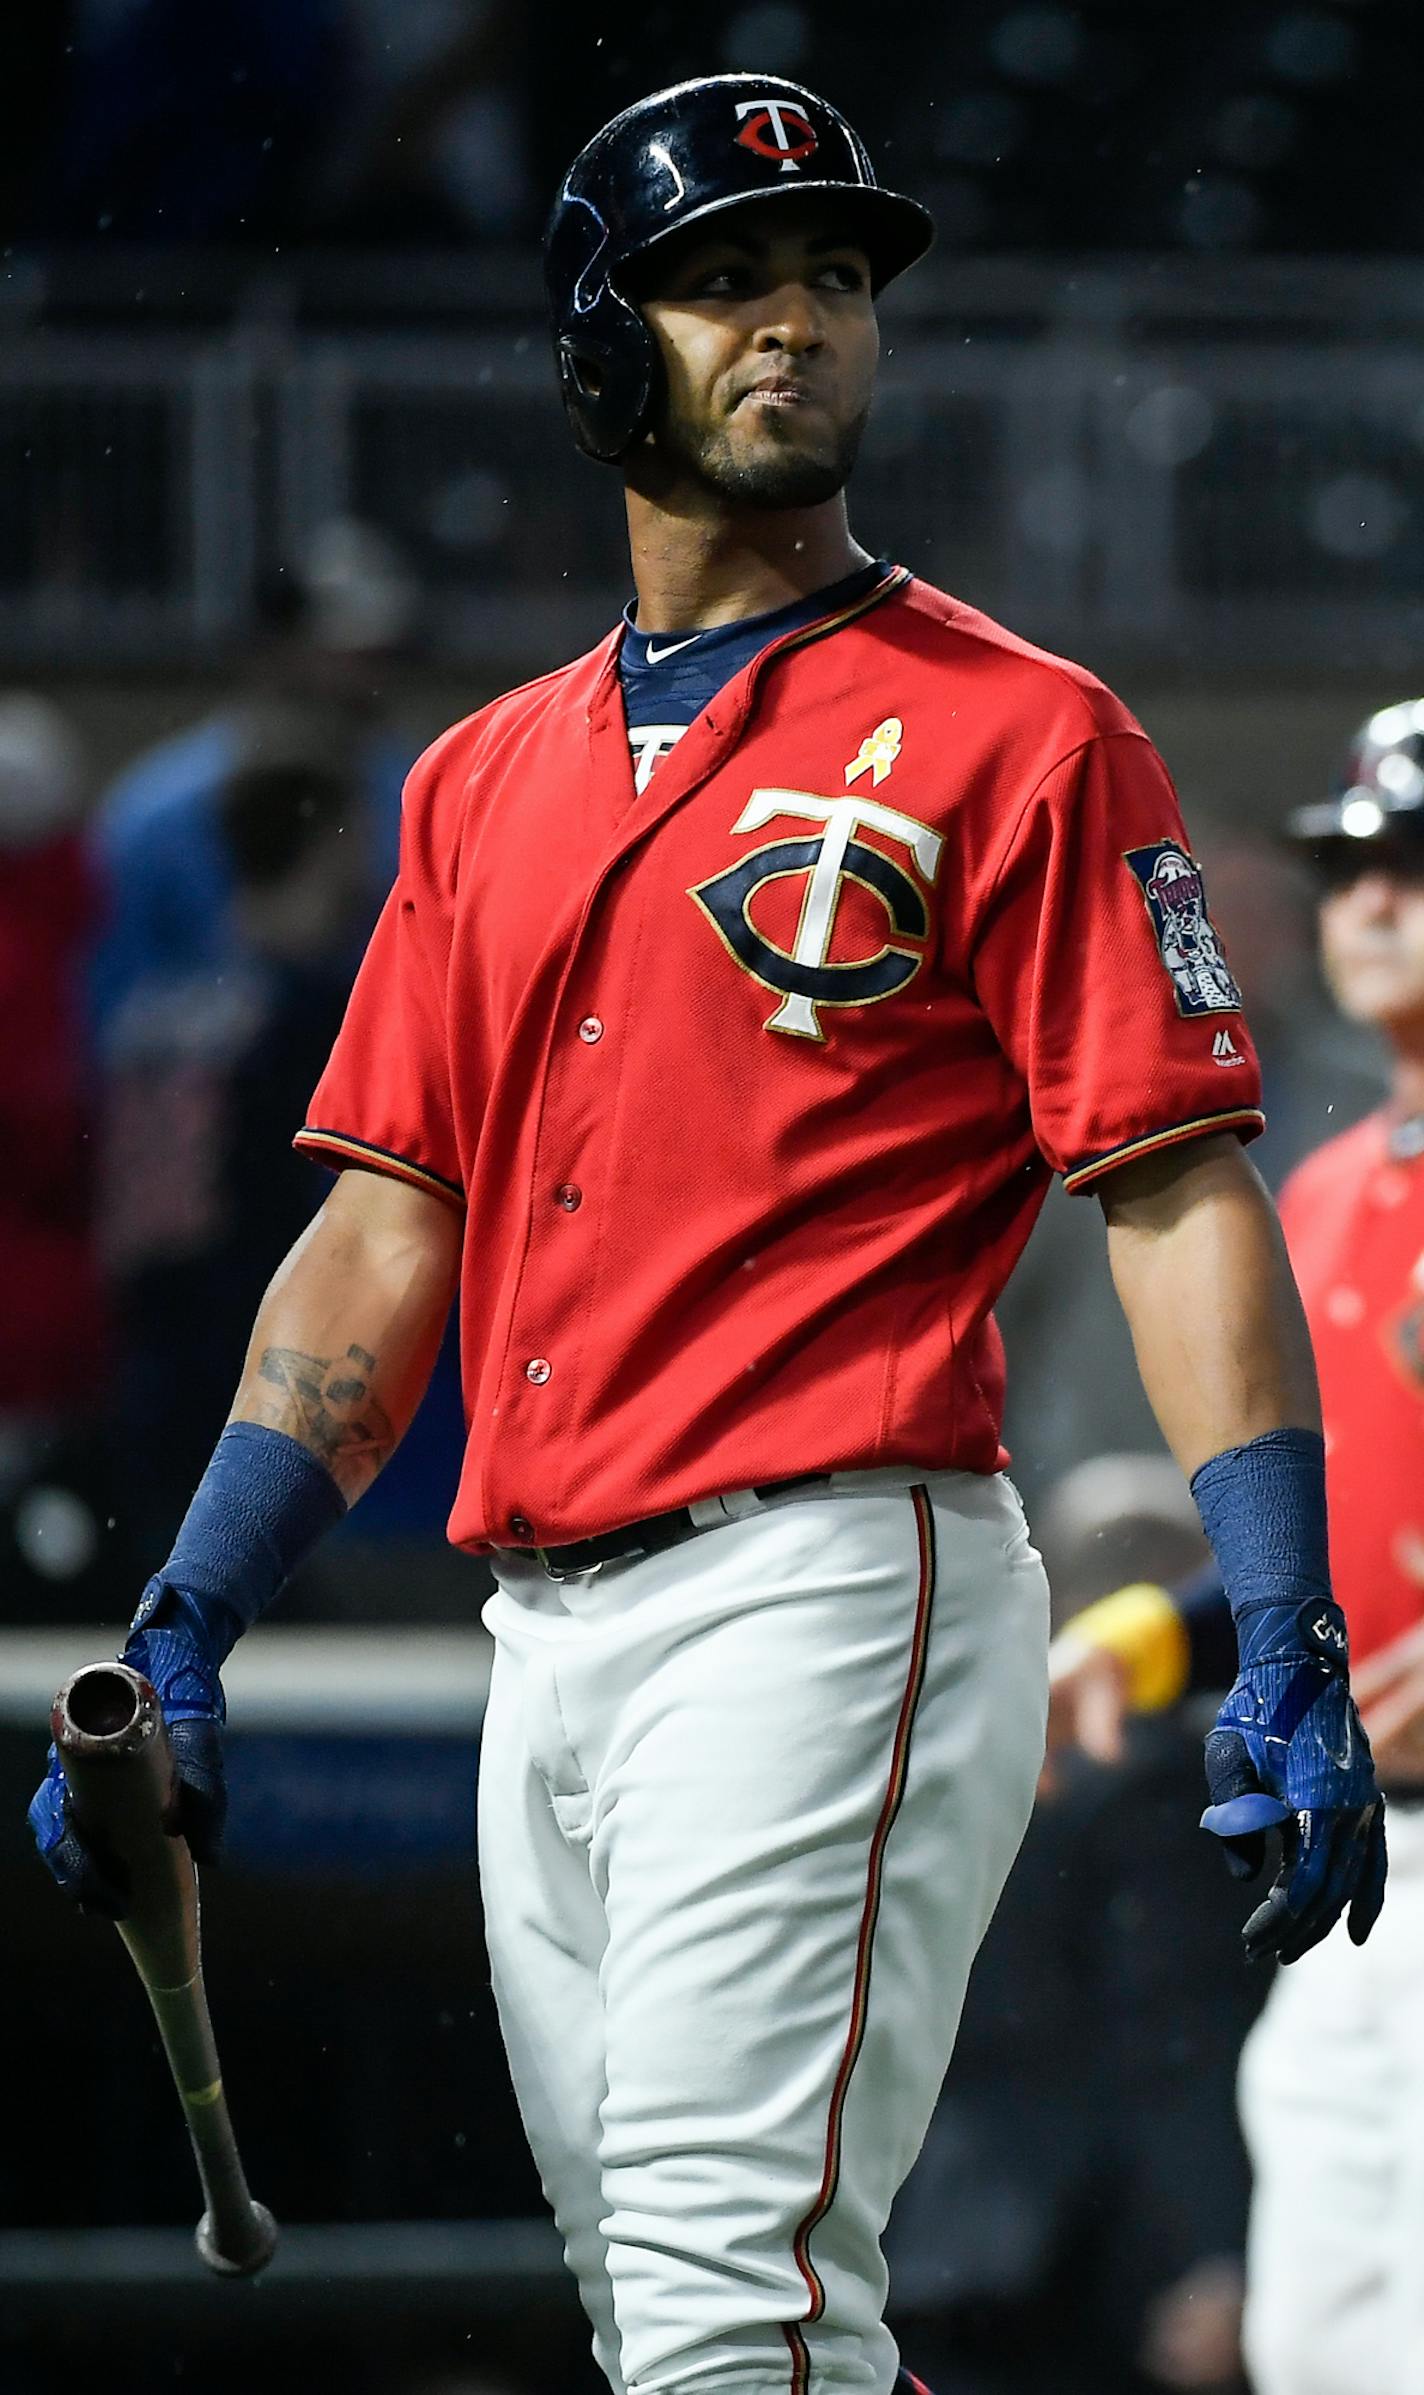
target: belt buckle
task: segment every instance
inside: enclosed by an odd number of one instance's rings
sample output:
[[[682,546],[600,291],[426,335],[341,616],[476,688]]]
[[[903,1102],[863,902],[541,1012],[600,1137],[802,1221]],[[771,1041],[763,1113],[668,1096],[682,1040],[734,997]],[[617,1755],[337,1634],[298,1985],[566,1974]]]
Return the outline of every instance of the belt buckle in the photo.
[[[533,1553],[548,1578],[557,1584],[594,1577],[604,1569],[604,1563],[600,1560],[579,1568],[561,1568],[550,1561],[551,1550],[535,1547]]]

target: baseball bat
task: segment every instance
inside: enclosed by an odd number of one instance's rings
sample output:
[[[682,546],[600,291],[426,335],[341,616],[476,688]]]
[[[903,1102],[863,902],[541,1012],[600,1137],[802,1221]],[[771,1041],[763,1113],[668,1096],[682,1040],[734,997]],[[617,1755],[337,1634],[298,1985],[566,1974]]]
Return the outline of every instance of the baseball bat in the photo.
[[[197,1874],[185,1839],[168,1828],[175,1802],[174,1767],[163,1717],[153,1688],[142,1675],[119,1663],[99,1663],[79,1669],[57,1692],[51,1715],[52,1734],[62,1758],[74,1821],[83,1836],[123,1865],[129,1884],[129,1911],[117,1925],[147,1994],[181,2103],[206,2206],[195,2233],[196,2248],[207,2267],[225,2276],[251,2276],[265,2267],[275,2248],[278,2230],[270,2212],[249,2194],[225,2098],[202,1975]]]

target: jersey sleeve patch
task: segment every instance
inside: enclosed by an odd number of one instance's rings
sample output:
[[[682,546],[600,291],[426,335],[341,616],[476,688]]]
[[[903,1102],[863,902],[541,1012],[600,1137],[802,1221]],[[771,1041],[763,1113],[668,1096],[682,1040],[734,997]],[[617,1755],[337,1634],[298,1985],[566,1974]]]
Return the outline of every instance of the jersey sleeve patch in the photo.
[[[1242,1011],[1242,996],[1208,913],[1202,871],[1186,849],[1174,839],[1169,837],[1124,852],[1124,861],[1139,885],[1152,924],[1162,965],[1173,985],[1177,1010],[1183,1018]]]

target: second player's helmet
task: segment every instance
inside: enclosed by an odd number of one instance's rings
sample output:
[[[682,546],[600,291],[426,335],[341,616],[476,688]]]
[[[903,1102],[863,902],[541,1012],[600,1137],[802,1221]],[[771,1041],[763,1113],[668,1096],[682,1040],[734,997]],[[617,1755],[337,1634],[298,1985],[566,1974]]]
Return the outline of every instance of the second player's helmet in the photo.
[[[1287,817],[1284,829],[1288,841],[1305,850],[1328,882],[1362,867],[1372,858],[1389,861],[1413,872],[1424,871],[1424,701],[1404,700],[1377,711],[1361,726],[1350,745],[1336,791],[1329,799],[1300,806]]]
[[[590,456],[609,462],[625,454],[646,428],[659,385],[657,344],[625,287],[628,269],[657,242],[692,223],[738,206],[792,193],[825,192],[844,202],[848,222],[869,257],[874,292],[923,254],[933,237],[933,221],[919,203],[878,186],[864,146],[838,110],[807,89],[773,75],[726,74],[684,83],[645,98],[610,121],[578,154],[560,186],[545,238],[545,269],[562,395],[579,445]]]

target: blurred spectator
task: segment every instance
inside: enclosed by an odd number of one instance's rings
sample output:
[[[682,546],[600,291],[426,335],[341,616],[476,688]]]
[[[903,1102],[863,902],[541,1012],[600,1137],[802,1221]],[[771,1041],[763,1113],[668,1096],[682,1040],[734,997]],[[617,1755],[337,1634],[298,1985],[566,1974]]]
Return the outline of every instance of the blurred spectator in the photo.
[[[215,825],[230,868],[233,954],[224,972],[139,980],[110,1022],[106,1053],[105,1247],[120,1315],[126,1506],[140,1543],[157,1547],[170,1535],[224,1420],[248,1326],[266,1280],[325,1194],[325,1177],[289,1147],[344,1011],[353,951],[369,916],[370,866],[348,768],[333,754],[324,715],[287,712],[255,728],[251,749],[218,792]]]
[[[334,763],[353,758],[352,815],[364,814],[369,825],[367,902],[352,926],[352,965],[395,870],[401,786],[412,748],[384,724],[373,680],[411,635],[417,604],[416,588],[386,537],[368,526],[338,520],[316,535],[298,572],[268,592],[265,631],[239,691],[211,717],[149,751],[125,770],[103,798],[95,829],[96,850],[107,890],[108,918],[94,973],[94,993],[101,1038],[135,987],[234,965],[243,951],[219,817],[220,797],[238,760],[252,752],[274,699],[327,710]]]
[[[419,594],[391,544],[370,526],[337,520],[314,537],[298,574],[272,592],[265,637],[238,692],[211,717],[139,758],[108,791],[96,819],[93,847],[106,887],[107,919],[92,978],[101,1068],[109,1091],[107,1248],[123,1296],[126,1495],[122,1518],[141,1558],[168,1545],[225,1413],[235,1369],[264,1280],[326,1193],[326,1174],[287,1155],[334,1035],[365,940],[396,869],[401,789],[412,748],[383,721],[377,688],[384,666],[409,638]],[[439,1544],[464,1440],[453,1334],[415,1424],[355,1519],[353,1538]],[[389,1574],[378,1567],[369,1603],[389,1612]]]
[[[6,1160],[0,1197],[0,1557],[10,1609],[46,1604],[51,1592],[85,1587],[101,1546],[99,1520],[108,1514],[99,1492],[94,1450],[106,1341],[93,1223],[89,1100],[81,968],[97,912],[97,895],[78,828],[84,792],[79,746],[63,714],[38,696],[13,692],[0,698],[0,1142]]]
[[[351,724],[327,705],[253,704],[236,719],[236,761],[205,798],[200,828],[226,886],[221,920],[171,921],[172,933],[147,971],[141,951],[124,959],[134,969],[105,1016],[102,1056],[105,1101],[104,1252],[120,1327],[118,1448],[123,1464],[122,1530],[143,1561],[171,1540],[226,1413],[250,1323],[268,1277],[327,1194],[328,1174],[290,1148],[339,1026],[377,895],[390,877],[390,819],[361,801]],[[465,1616],[477,1605],[470,1565],[443,1547],[443,1530],[464,1444],[456,1340],[451,1328],[418,1417],[381,1480],[308,1577],[317,1611],[392,1613],[391,1566],[377,1553],[365,1573],[349,1542],[412,1541],[416,1574],[428,1548],[429,1601],[449,1607],[453,1564],[464,1563],[454,1601]],[[180,880],[193,864],[176,835],[193,810],[190,792],[164,823],[155,876],[138,884],[142,902],[181,903]]]
[[[1200,1752],[1194,1724],[1159,1716],[1136,1723],[1124,1768],[1112,1773],[1073,1757],[1053,1802],[1039,1805],[972,1977],[954,2060],[924,2151],[897,2205],[890,2248],[898,2330],[909,2364],[941,2395],[1153,2395],[1162,2388],[1239,2389],[1240,2253],[1248,2187],[1232,2097],[1236,2059],[1259,1993],[1241,1961],[1230,1885],[1199,1834]],[[1050,1492],[1042,1509],[1049,1560],[1081,1604],[1128,1580],[1195,1568],[1207,1552],[1182,1476],[1153,1455],[1096,1458]]]
[[[1049,1489],[1036,1514],[1034,1533],[1049,1578],[1055,1630],[1102,1593],[1142,1579],[1173,1585],[1190,1577],[1204,1563],[1206,1552],[1200,1522],[1180,1470],[1171,1456],[1129,1452],[1095,1455],[1067,1472]]]
[[[87,1404],[95,1394],[101,1351],[101,1325],[90,1228],[86,1090],[78,968],[96,916],[96,892],[77,827],[83,797],[78,746],[63,716],[41,698],[17,693],[0,698],[0,1014],[6,1033],[0,1048],[0,1113],[7,1166],[0,1187],[0,1240],[4,1257],[5,1303],[0,1312],[0,1414],[41,1417]]]

